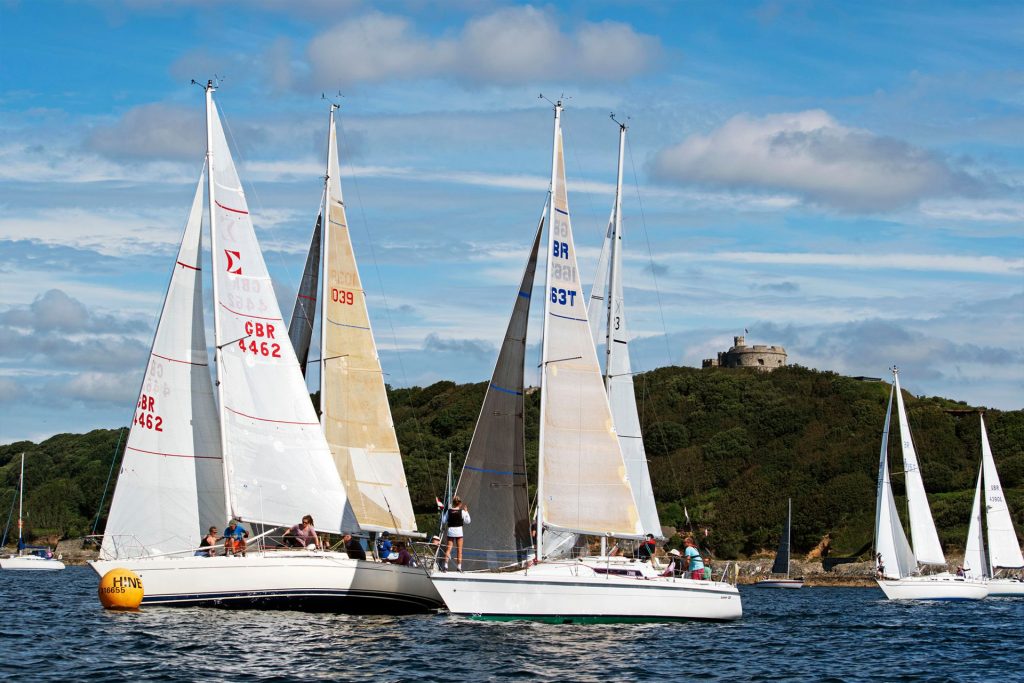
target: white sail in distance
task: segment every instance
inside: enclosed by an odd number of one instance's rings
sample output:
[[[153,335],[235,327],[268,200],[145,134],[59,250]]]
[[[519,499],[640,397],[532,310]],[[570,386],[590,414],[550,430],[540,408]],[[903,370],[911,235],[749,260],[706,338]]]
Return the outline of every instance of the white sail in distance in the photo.
[[[582,290],[571,226],[565,179],[564,157],[560,118],[561,106],[556,105],[551,200],[548,227],[544,324],[542,351],[542,395],[538,493],[541,522],[558,530],[588,534],[639,537],[643,535],[643,528],[633,495],[604,387],[587,316],[587,305]]]
[[[982,511],[981,501],[982,497],[982,472],[979,470],[975,492],[973,500],[968,533],[965,547],[964,568],[967,575],[976,578],[990,576],[988,563],[985,558],[985,551],[983,534]]]
[[[990,567],[994,575],[994,568],[1017,568],[1024,567],[1024,558],[1013,525],[1006,499],[997,472],[988,438],[983,415],[981,415],[982,466],[984,485],[984,500],[986,507],[986,518],[988,530],[988,551]]]
[[[370,531],[386,531],[408,534],[417,533],[410,495],[389,404],[382,370],[369,317],[365,294],[356,261],[342,194],[333,105],[329,129],[324,236],[325,241],[321,298],[321,420],[336,468],[346,488],[359,528]]]
[[[212,95],[207,95],[211,182],[210,199],[215,300],[216,346],[218,350],[222,438],[231,514],[243,520],[275,526],[291,526],[307,514],[313,517],[317,530],[336,533],[355,522],[346,517],[347,499],[311,401],[277,301]]]
[[[899,424],[910,525],[911,544],[918,562],[925,564],[933,564],[944,565],[946,561],[938,537],[927,498],[900,388],[898,370],[894,368],[893,373]]]
[[[201,177],[191,206],[153,340],[106,525],[100,553],[101,559],[124,559],[196,549],[206,528],[223,525],[225,505],[219,427],[209,368],[203,316],[203,292],[200,261],[203,190]]]
[[[898,390],[894,383],[891,391],[886,412],[880,453],[876,505],[875,536],[875,552],[880,555],[884,568],[883,575],[887,578],[905,578],[917,570],[917,562],[900,521],[892,491],[888,461],[888,448],[893,400],[893,396]]]

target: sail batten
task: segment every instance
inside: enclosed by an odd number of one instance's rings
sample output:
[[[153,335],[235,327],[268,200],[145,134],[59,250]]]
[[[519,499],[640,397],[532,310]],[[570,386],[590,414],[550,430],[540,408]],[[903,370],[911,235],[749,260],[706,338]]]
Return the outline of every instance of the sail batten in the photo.
[[[321,298],[322,302],[321,395],[321,420],[336,470],[344,483],[359,528],[397,533],[416,533],[416,523],[387,395],[384,377],[372,331],[367,305],[348,226],[340,180],[337,139],[332,107],[329,130],[325,208],[326,224]]]

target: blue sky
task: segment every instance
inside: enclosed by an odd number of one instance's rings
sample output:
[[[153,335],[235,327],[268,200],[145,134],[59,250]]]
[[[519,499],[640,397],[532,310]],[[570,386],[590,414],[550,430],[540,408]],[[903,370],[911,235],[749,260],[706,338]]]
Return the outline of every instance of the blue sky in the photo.
[[[625,280],[635,368],[700,364],[749,328],[748,343],[784,344],[794,363],[854,375],[882,376],[896,362],[907,390],[1001,408],[1024,408],[1024,35],[1021,3],[611,2],[508,3],[225,0],[0,1],[0,442],[128,423],[170,268],[201,164],[204,143],[202,91],[189,81],[224,78],[217,95],[283,310],[290,310],[322,187],[327,111],[321,93],[344,93],[341,125],[343,185],[385,371],[394,385],[486,380],[490,373],[546,189],[550,160],[551,110],[537,95],[568,96],[564,120],[570,199],[582,274],[589,282],[613,197],[617,133],[609,112],[630,121],[625,198]]]

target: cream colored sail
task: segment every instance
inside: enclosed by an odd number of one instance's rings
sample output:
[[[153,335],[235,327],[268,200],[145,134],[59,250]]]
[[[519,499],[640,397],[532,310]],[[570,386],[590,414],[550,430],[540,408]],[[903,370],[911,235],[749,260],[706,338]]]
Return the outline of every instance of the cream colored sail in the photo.
[[[122,559],[194,550],[208,526],[222,526],[225,507],[219,429],[208,363],[203,313],[200,255],[203,194],[201,179],[193,200],[155,334],[111,506],[100,553],[101,559]]]
[[[253,227],[247,204],[212,97],[208,97],[210,147],[212,252],[214,266],[216,343],[218,347],[222,437],[231,513],[241,519],[276,526],[296,524],[305,514],[312,515],[317,529],[336,533],[355,524],[345,516],[346,496],[306,388]]]
[[[590,534],[610,534],[621,537],[638,537],[644,532],[633,496],[615,429],[587,317],[587,301],[582,290],[572,233],[566,188],[562,136],[559,123],[560,107],[556,107],[552,192],[547,250],[544,335],[542,349],[543,362],[539,493],[540,513],[544,524],[559,530]]]
[[[323,428],[338,472],[345,486],[356,519],[363,530],[416,533],[416,524],[405,474],[385,388],[384,378],[368,314],[366,299],[354,253],[341,189],[336,135],[332,108],[328,152],[324,270],[322,298],[321,404]]]

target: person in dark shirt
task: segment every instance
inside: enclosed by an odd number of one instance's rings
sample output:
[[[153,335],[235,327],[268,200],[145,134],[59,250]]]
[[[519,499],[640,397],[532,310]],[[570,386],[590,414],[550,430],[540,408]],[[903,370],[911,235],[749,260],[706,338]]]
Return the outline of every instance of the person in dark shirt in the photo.
[[[200,550],[195,552],[195,556],[202,556],[211,557],[215,555],[214,547],[217,543],[218,537],[217,535],[218,531],[217,527],[210,527],[207,535],[204,536],[200,544]],[[205,550],[204,548],[209,548]]]
[[[637,558],[640,560],[645,562],[650,560],[654,556],[656,549],[656,543],[653,534],[647,534],[645,541],[640,546],[637,553]]]
[[[348,555],[350,559],[362,560],[366,561],[366,554],[359,539],[355,538],[350,534],[346,533],[343,537],[345,551]]]
[[[404,541],[400,541],[396,544],[397,556],[395,559],[386,559],[385,562],[393,563],[403,566],[415,566],[415,561],[412,555],[408,550]]]
[[[469,511],[459,496],[455,496],[445,513],[448,527],[447,532],[448,540],[444,560],[444,567],[446,571],[454,544],[456,549],[457,563],[457,570],[461,572],[462,568],[463,543],[464,533],[463,527],[471,522]]]

